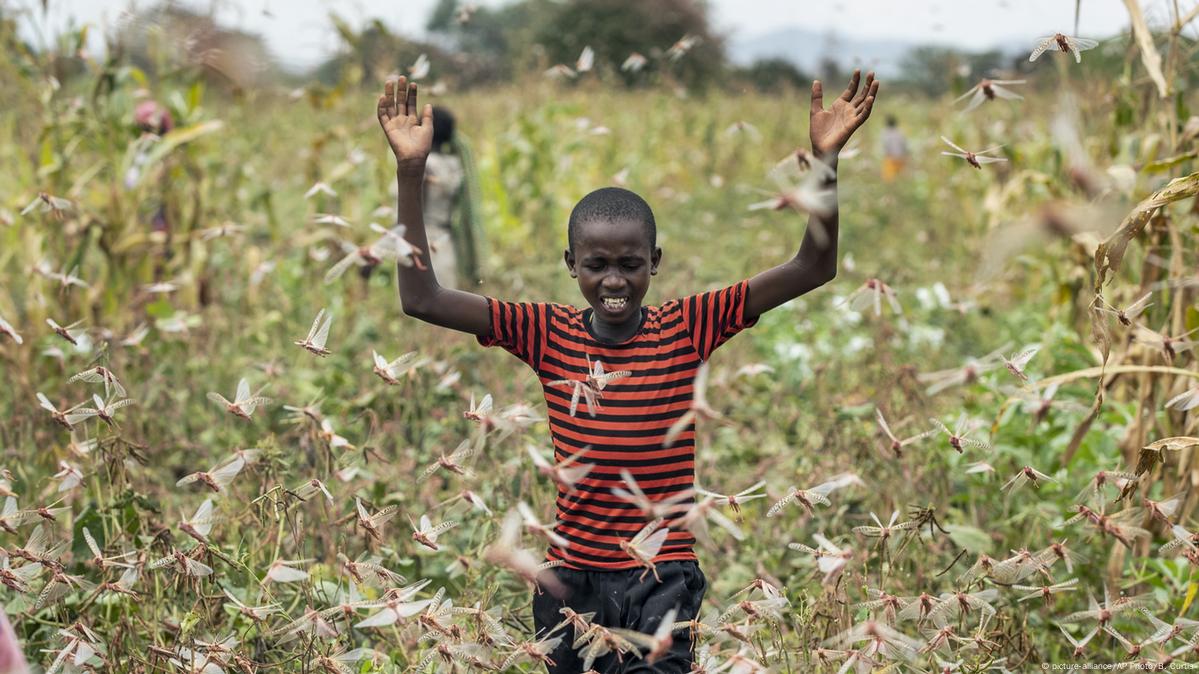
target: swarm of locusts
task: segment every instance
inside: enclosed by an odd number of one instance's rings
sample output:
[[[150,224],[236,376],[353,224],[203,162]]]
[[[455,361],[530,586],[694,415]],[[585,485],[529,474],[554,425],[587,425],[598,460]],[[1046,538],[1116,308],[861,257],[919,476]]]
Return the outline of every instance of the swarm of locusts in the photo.
[[[654,662],[678,639],[695,644],[694,672],[1018,672],[1065,660],[1162,666],[1199,660],[1195,570],[1199,565],[1199,523],[1192,517],[1199,474],[1198,174],[1163,181],[1196,163],[1199,118],[1172,120],[1135,185],[1122,182],[1124,158],[1102,167],[1068,112],[1053,119],[1052,168],[1033,163],[1035,141],[975,142],[991,124],[964,122],[1018,105],[1038,110],[1033,79],[997,74],[930,114],[954,129],[925,128],[926,144],[979,169],[926,152],[952,225],[911,235],[938,205],[901,191],[879,200],[867,150],[843,155],[843,213],[854,213],[854,237],[894,237],[851,250],[835,297],[811,297],[757,326],[698,376],[691,409],[669,433],[670,442],[696,424],[696,490],[665,502],[627,473],[611,498],[637,507],[640,531],[620,547],[650,580],[670,522],[693,531],[710,587],[699,619],[665,622],[651,635],[608,628],[568,609],[550,633],[532,633],[529,594],[562,591],[545,547],[568,545],[552,516],[557,488],[572,494],[592,470],[586,451],[556,460],[530,376],[511,361],[433,336],[401,318],[390,267],[428,264],[428,253],[408,243],[380,189],[386,164],[373,164],[358,132],[319,124],[205,146],[206,136],[236,132],[210,115],[238,112],[181,100],[176,129],[140,136],[127,158],[89,140],[104,121],[53,81],[30,81],[49,117],[36,151],[2,152],[24,168],[0,196],[0,405],[0,599],[30,662],[56,672],[395,672],[540,671],[557,644],[569,642],[587,662],[615,652],[623,663]],[[722,215],[748,223],[694,239],[713,283],[743,272],[732,252],[759,255],[757,228],[794,230],[794,212],[826,209],[826,168],[805,152],[774,152],[765,139],[802,137],[794,127],[765,128],[785,101],[767,99],[744,106],[745,118],[718,136],[713,156],[740,156],[692,185],[697,193],[726,190]],[[557,105],[536,113],[546,129],[489,118],[501,147],[482,147],[496,210],[498,253],[539,250],[510,223],[532,183],[550,193],[560,163],[519,154],[557,134],[573,134],[567,158],[586,171],[589,145],[611,142],[594,125],[664,132],[637,155],[612,152],[600,180],[622,181],[682,178],[705,162],[679,159],[678,146],[696,142],[671,122],[677,100],[645,92],[631,114],[587,121]],[[938,245],[956,251],[974,201],[1001,224],[970,236],[1035,233],[1063,241],[1036,251],[1010,239],[932,268]],[[598,360],[576,379],[548,383],[571,391],[571,414],[598,414],[607,382],[630,375]],[[1059,33],[1038,42],[1030,60],[1058,50],[1067,77],[1096,42]],[[591,47],[540,85],[601,76]],[[676,183],[655,193],[665,211],[704,221]],[[972,274],[982,254],[1013,274],[973,285],[941,274]],[[1077,226],[1083,212],[1127,212],[1119,226],[1100,231]],[[121,74],[102,106],[131,103],[138,78]],[[211,184],[183,193],[152,177],[206,174]],[[288,181],[253,166],[276,151],[287,158]],[[1011,224],[1018,200],[1049,193],[1024,224]],[[685,58],[697,38],[685,36],[659,54],[666,64]],[[311,114],[359,114],[353,103],[328,101]],[[462,108],[494,112],[494,97],[463,98]],[[650,59],[636,52],[623,61],[626,75],[638,74]],[[1020,295],[1034,309],[1020,312],[996,298]],[[425,77],[438,65],[422,55],[410,72]],[[312,146],[293,156],[295,138],[308,132]],[[746,193],[772,195],[747,209]],[[337,142],[347,151],[325,165]]]

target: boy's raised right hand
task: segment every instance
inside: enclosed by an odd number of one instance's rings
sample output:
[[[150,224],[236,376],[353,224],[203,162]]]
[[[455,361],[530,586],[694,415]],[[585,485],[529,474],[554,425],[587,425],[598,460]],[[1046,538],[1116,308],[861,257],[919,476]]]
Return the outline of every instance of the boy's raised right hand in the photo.
[[[431,150],[433,133],[433,116],[431,104],[426,104],[417,118],[417,83],[408,83],[406,77],[402,76],[395,80],[386,81],[383,95],[378,98],[377,115],[397,162],[397,170],[400,174],[419,177],[423,175],[426,159]]]
[[[422,182],[427,158],[431,150],[433,137],[433,113],[431,105],[426,105],[417,118],[417,86],[401,76],[396,80],[388,80],[377,104],[377,115],[397,162],[397,223],[406,226],[405,237],[411,245],[425,251],[430,251],[422,210]],[[480,336],[490,335],[491,310],[486,297],[469,292],[441,287],[431,266],[421,267],[396,265],[401,304],[405,314],[432,324]]]

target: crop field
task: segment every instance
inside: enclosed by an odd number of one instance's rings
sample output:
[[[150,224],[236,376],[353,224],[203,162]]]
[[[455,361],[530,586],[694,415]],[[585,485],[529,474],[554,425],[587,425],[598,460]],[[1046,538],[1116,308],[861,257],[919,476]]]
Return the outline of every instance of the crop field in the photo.
[[[553,524],[556,488],[529,457],[552,452],[538,378],[512,356],[402,314],[393,264],[324,277],[343,254],[378,237],[368,224],[395,224],[395,164],[374,114],[380,81],[227,94],[183,68],[151,76],[127,61],[94,59],[60,80],[53,56],[10,49],[0,55],[0,83],[10,94],[0,114],[0,529],[0,601],[34,671],[205,672],[545,671],[538,657],[549,639],[576,633],[534,634],[530,584],[513,567],[521,549],[541,561],[547,538],[507,515],[525,503],[532,518]],[[756,487],[738,508],[721,498],[697,556],[710,584],[700,620],[673,633],[696,642],[698,672],[1040,671],[1043,663],[1199,663],[1199,519],[1199,85],[1197,47],[1175,31],[1140,42],[1120,35],[1075,58],[1050,51],[1022,76],[1021,100],[991,100],[968,112],[955,99],[983,74],[936,98],[882,86],[877,108],[839,161],[840,264],[835,281],[768,313],[711,359],[705,395],[719,416],[696,424],[697,485],[725,496]],[[808,218],[790,210],[748,210],[775,189],[769,169],[807,141],[808,92],[680,91],[667,85],[628,89],[597,75],[568,83],[532,74],[505,85],[439,94],[473,149],[485,244],[479,293],[503,299],[584,303],[562,263],[568,212],[581,195],[619,180],[654,206],[664,258],[646,304],[729,285],[794,256]],[[880,179],[884,116],[896,115],[911,144],[912,159],[894,183]],[[151,98],[169,110],[174,128],[160,135],[137,128],[134,109]],[[332,319],[324,358],[297,346],[322,308]],[[1002,145],[980,169],[943,152],[942,136],[967,149]],[[1124,60],[1122,80],[1089,74],[1089,57]],[[489,393],[495,406],[479,420],[463,416]],[[425,546],[412,533],[453,523]],[[413,353],[384,378],[375,364]]]

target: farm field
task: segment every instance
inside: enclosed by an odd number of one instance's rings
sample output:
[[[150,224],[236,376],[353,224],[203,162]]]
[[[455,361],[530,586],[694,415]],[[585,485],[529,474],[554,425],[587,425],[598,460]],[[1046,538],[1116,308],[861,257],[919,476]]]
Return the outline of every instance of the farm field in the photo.
[[[539,671],[528,584],[501,559],[514,546],[542,559],[547,540],[522,526],[514,542],[504,520],[523,502],[541,522],[553,522],[555,485],[532,464],[528,448],[552,452],[538,379],[512,356],[403,315],[390,263],[324,278],[346,251],[377,238],[369,223],[395,224],[395,165],[373,112],[379,83],[299,89],[275,86],[231,97],[184,70],[153,78],[129,63],[93,61],[60,82],[46,60],[6,51],[0,76],[12,102],[0,114],[0,459],[1,602],[30,662],[44,671],[205,672]],[[954,99],[982,74],[944,97],[889,89],[839,162],[840,266],[834,281],[765,315],[711,359],[705,395],[721,417],[697,423],[695,477],[705,490],[731,495],[765,481],[741,507],[717,506],[737,532],[714,523],[697,553],[709,583],[702,622],[674,633],[694,640],[706,672],[921,671],[1032,671],[1047,663],[1196,662],[1199,469],[1199,60],[1165,58],[1161,97],[1135,40],[1121,35],[1075,59],[1049,52],[1024,77],[1023,100],[992,100],[966,113]],[[729,285],[794,256],[808,217],[788,210],[748,210],[776,188],[767,172],[807,139],[808,93],[682,92],[668,86],[625,89],[599,76],[566,83],[532,74],[506,84],[432,96],[453,109],[474,154],[485,243],[480,293],[503,299],[584,302],[561,262],[570,208],[585,193],[618,180],[654,206],[664,258],[646,304]],[[880,138],[886,115],[895,115],[911,146],[911,161],[895,182],[882,182]],[[146,99],[169,110],[174,128],[160,136],[138,129],[133,112]],[[297,346],[322,308],[333,317],[324,358]],[[977,168],[943,153],[942,136],[1007,160]],[[1121,82],[1087,73],[1089,54],[1126,59]],[[455,523],[427,547],[412,537],[423,519]],[[495,401],[489,425],[463,417],[486,394]],[[226,407],[242,380],[267,402]],[[389,362],[411,352],[388,383],[375,371],[374,352]],[[900,440],[925,435],[894,450],[879,416]],[[881,280],[898,303],[869,296]],[[338,214],[348,226],[316,222],[321,214]]]

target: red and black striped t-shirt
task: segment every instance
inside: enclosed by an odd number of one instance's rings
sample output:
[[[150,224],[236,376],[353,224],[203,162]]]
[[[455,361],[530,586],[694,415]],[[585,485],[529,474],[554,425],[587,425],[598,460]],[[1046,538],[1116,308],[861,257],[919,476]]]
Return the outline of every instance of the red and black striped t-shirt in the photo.
[[[555,531],[570,542],[568,550],[550,546],[546,559],[563,559],[568,568],[617,570],[637,567],[637,563],[620,548],[619,541],[630,539],[647,523],[637,507],[614,496],[611,489],[622,486],[621,469],[627,469],[650,499],[661,500],[694,486],[694,424],[689,425],[668,449],[662,446],[666,432],[690,407],[697,368],[717,347],[758,319],[744,317],[748,280],[732,286],[642,308],[642,325],[633,338],[621,343],[603,342],[590,331],[590,310],[552,303],[513,303],[487,298],[491,314],[491,335],[477,338],[482,346],[502,346],[535,370],[543,386],[556,460],[561,461],[588,446],[592,448],[580,462],[596,464],[587,477],[578,483],[572,496],[559,486],[557,500],[558,525]],[[607,384],[595,418],[591,417],[582,401],[574,417],[569,416],[571,389],[547,385],[549,381],[586,378],[589,360],[602,362],[605,371],[630,370],[632,375]],[[694,537],[686,530],[672,530],[655,561],[694,560]]]

